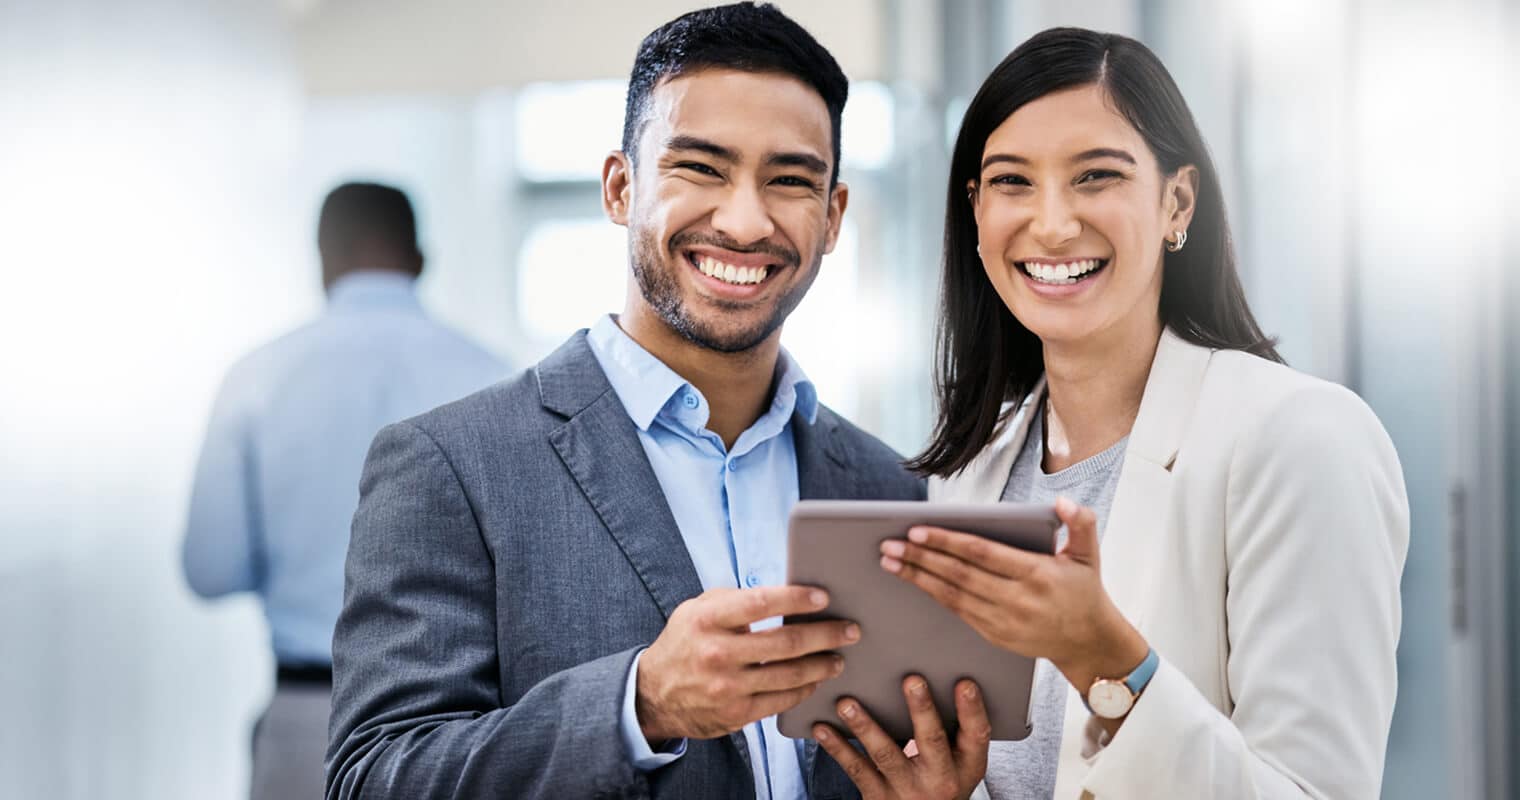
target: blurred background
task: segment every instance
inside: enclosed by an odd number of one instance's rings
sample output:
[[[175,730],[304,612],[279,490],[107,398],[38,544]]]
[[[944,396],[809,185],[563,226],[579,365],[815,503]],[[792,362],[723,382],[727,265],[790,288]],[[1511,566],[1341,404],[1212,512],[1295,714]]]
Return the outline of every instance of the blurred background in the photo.
[[[342,179],[377,179],[404,187],[416,203],[429,267],[420,290],[428,310],[523,367],[600,313],[620,308],[625,276],[623,231],[602,219],[596,182],[603,154],[619,142],[625,76],[642,35],[697,3],[674,0],[431,0],[0,0],[0,742],[0,798],[234,798],[246,796],[250,726],[269,696],[273,668],[263,621],[253,598],[201,603],[186,588],[178,557],[194,460],[218,381],[235,358],[322,308],[314,223],[323,194]],[[1222,172],[1251,303],[1293,366],[1352,387],[1377,411],[1401,451],[1413,513],[1397,703],[1383,792],[1387,798],[1518,798],[1520,653],[1520,472],[1520,189],[1520,3],[1513,0],[792,0],[779,3],[834,52],[854,82],[844,124],[844,178],[854,187],[842,243],[784,335],[830,404],[907,453],[925,443],[930,417],[928,370],[948,148],[966,100],[992,66],[1032,32],[1069,23],[1134,35],[1169,65],[1201,124]]]

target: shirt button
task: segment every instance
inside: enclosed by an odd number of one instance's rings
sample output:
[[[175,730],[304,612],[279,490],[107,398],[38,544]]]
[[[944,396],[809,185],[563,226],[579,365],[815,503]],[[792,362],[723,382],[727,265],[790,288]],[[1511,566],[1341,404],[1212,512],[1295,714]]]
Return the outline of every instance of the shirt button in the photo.
[[[730,471],[737,471],[738,467],[737,461],[736,459],[732,459],[727,462],[727,469]]]
[[[695,394],[688,391],[684,395],[683,402],[686,407],[690,409],[694,409],[698,407],[700,401]]]
[[[760,584],[760,577],[754,572],[749,572],[745,581],[747,586],[753,588]]]

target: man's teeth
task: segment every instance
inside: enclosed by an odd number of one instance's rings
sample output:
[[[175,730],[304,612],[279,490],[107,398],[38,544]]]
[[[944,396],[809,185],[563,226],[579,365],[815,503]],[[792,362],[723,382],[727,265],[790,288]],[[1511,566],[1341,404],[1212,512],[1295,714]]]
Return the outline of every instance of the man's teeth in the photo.
[[[768,273],[769,266],[753,267],[740,267],[722,262],[709,257],[697,257],[695,262],[700,271],[707,275],[732,284],[755,284],[764,280]]]
[[[1075,283],[1081,276],[1099,268],[1104,262],[1099,259],[1089,259],[1056,264],[1024,262],[1022,266],[1026,273],[1040,282],[1060,285]]]

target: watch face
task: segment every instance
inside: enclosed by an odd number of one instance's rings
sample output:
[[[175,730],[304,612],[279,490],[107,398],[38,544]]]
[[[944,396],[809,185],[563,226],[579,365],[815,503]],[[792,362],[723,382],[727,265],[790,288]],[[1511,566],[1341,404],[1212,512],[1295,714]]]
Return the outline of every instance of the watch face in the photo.
[[[1121,682],[1109,680],[1101,680],[1094,683],[1088,694],[1088,704],[1094,714],[1107,719],[1117,719],[1127,714],[1133,703],[1133,696],[1128,687]]]

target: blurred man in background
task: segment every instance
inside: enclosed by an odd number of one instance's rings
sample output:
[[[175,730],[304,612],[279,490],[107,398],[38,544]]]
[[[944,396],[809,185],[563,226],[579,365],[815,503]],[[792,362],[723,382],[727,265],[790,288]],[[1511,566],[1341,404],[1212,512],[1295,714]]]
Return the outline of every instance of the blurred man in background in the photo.
[[[402,191],[377,184],[349,183],[330,192],[320,214],[318,241],[328,305],[323,316],[251,353],[232,368],[220,390],[198,464],[183,551],[185,573],[192,589],[206,599],[248,590],[259,594],[269,626],[278,670],[274,697],[254,730],[252,798],[320,797],[331,692],[331,638],[343,596],[343,567],[366,449],[380,427],[473,392],[505,376],[506,367],[486,351],[426,316],[413,289],[423,267],[412,206]]]

